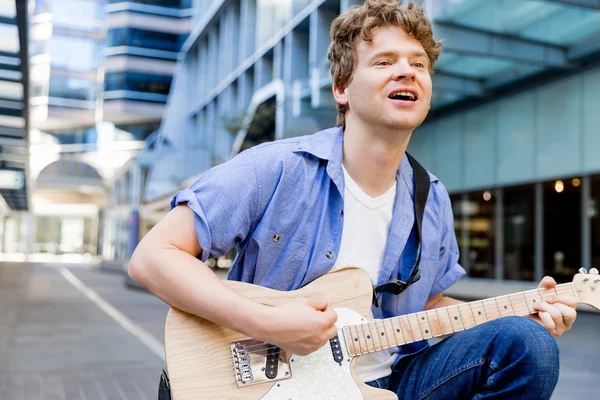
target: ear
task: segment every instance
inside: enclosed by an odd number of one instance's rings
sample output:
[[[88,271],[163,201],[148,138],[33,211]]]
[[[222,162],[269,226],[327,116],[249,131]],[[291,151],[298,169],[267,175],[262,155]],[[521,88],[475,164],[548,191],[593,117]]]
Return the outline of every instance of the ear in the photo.
[[[334,98],[337,104],[346,105],[348,104],[347,92],[346,94],[347,88],[343,89],[341,89],[335,85],[332,85],[332,90]]]

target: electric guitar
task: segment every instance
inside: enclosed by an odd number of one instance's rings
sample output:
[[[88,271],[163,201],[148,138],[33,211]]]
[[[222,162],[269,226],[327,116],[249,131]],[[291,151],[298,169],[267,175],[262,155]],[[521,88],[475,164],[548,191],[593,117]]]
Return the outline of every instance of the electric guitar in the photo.
[[[361,382],[354,371],[356,360],[361,355],[421,340],[458,332],[501,317],[517,315],[522,316],[536,313],[534,304],[556,294],[574,296],[581,302],[600,310],[600,276],[596,269],[576,274],[572,283],[560,284],[554,289],[538,289],[381,320],[373,320],[371,310],[373,288],[367,275],[359,269],[346,269],[324,275],[303,288],[295,291],[283,292],[245,283],[230,281],[223,282],[241,295],[261,303],[274,306],[296,297],[308,297],[314,294],[325,294],[337,313],[337,335],[320,349],[307,356],[288,354],[282,349],[271,344],[254,340],[229,329],[173,308],[168,312],[165,328],[165,343],[166,361],[173,400],[226,399],[246,400],[261,399],[303,400],[360,399],[396,400],[396,395],[389,391],[373,388]]]

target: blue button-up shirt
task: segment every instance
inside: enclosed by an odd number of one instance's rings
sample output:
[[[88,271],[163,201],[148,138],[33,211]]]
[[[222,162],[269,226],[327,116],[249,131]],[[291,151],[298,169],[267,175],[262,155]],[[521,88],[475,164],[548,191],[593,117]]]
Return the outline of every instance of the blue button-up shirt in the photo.
[[[176,193],[170,207],[186,202],[195,214],[195,229],[202,252],[200,256],[202,261],[223,255],[237,246],[237,255],[229,271],[229,279],[252,283],[280,290],[292,290],[302,287],[330,270],[334,265],[340,248],[343,224],[344,194],[344,177],[342,171],[343,128],[332,128],[314,134],[266,143],[248,149],[227,162],[209,170],[187,188]],[[375,318],[384,318],[421,311],[429,297],[445,290],[465,274],[465,270],[457,263],[459,254],[453,227],[453,218],[450,200],[446,189],[436,177],[430,174],[431,185],[424,214],[420,280],[400,295],[380,294],[380,307],[372,307]],[[414,187],[413,170],[405,156],[398,171],[395,202],[378,285],[398,275],[407,279],[416,260],[419,243],[414,224]]]

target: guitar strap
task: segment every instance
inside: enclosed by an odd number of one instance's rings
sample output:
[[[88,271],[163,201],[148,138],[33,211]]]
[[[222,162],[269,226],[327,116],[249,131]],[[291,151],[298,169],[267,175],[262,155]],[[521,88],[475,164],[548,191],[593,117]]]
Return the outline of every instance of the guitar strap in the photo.
[[[430,178],[428,173],[410,154],[406,153],[413,170],[415,190],[414,202],[415,214],[415,225],[417,230],[419,241],[418,252],[416,262],[409,277],[406,281],[401,280],[401,276],[399,271],[397,279],[392,279],[380,285],[374,286],[373,301],[376,307],[379,307],[377,296],[381,293],[390,293],[398,295],[420,279],[420,264],[423,240],[422,233],[423,216],[430,187]]]

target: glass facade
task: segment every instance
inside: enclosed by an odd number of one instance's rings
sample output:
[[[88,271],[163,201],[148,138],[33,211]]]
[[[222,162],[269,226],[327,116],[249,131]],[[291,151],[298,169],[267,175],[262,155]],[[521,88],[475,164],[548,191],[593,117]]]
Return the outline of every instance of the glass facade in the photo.
[[[504,279],[513,280],[522,280],[531,281],[535,280],[534,269],[535,263],[535,188],[533,184],[502,188],[503,212],[503,239]]]
[[[51,63],[52,67],[57,67],[75,71],[92,71],[97,68],[102,56],[100,43],[90,39],[79,37],[59,35],[53,35],[50,40],[49,51],[51,55]],[[76,53],[76,57],[72,56]]]
[[[100,29],[104,26],[105,10],[105,6],[102,1],[92,0],[56,0],[51,3],[50,11],[53,13],[53,23],[63,26],[74,27],[80,30],[95,30]]]
[[[559,282],[571,282],[573,276],[582,265],[581,248],[581,218],[581,178],[571,178],[543,183],[543,193],[544,233],[543,237],[544,259],[544,275],[551,275]]]
[[[495,222],[494,214],[495,198],[490,191],[477,191],[453,197],[453,210],[455,221],[455,228],[457,236],[457,240],[461,254],[460,262],[469,271],[469,277],[494,278]]]
[[[169,93],[172,77],[170,76],[165,76],[148,74],[131,72],[118,72],[114,73],[107,73],[105,77],[105,91],[120,90],[125,90],[139,92],[162,94],[166,95]]]
[[[49,97],[56,97],[81,100],[95,100],[96,96],[96,83],[85,79],[76,78],[52,75],[50,78],[49,87]]]
[[[469,277],[529,281],[536,281],[547,275],[555,278],[559,283],[570,282],[580,268],[600,268],[600,174],[587,177],[567,177],[549,181],[487,190],[450,194],[455,220],[455,232],[461,254],[459,261],[465,268]],[[587,207],[584,213],[582,208],[586,203]]]
[[[185,39],[186,35],[181,35],[170,33],[152,31],[134,28],[118,28],[107,31],[107,47],[128,46],[176,52],[179,51]]]

